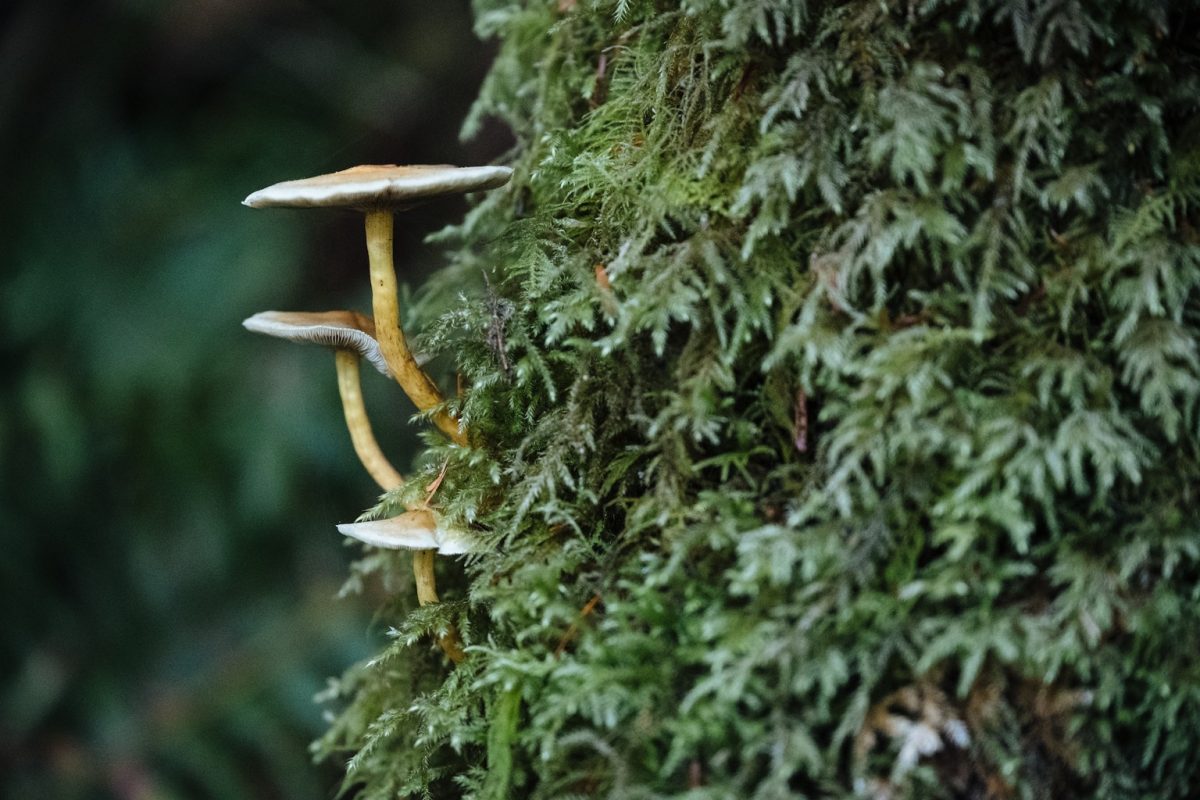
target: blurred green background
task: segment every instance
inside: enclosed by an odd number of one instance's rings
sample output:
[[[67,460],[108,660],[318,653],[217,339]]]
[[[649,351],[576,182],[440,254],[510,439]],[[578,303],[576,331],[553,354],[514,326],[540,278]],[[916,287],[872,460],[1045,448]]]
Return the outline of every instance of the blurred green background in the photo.
[[[246,334],[239,321],[265,309],[369,308],[360,218],[332,211],[252,211],[239,205],[245,194],[271,183],[366,163],[488,163],[509,145],[495,129],[463,145],[456,133],[491,58],[491,48],[473,38],[468,3],[443,0],[372,2],[241,0],[68,2],[37,0],[0,9],[0,140],[4,177],[0,256],[0,654],[0,789],[4,796],[39,798],[329,798],[341,780],[340,764],[311,765],[306,744],[323,730],[322,709],[312,700],[327,678],[373,651],[383,633],[370,623],[371,598],[335,598],[352,554],[333,529],[374,502],[377,491],[356,461],[339,412],[332,354]],[[421,237],[462,215],[464,203],[449,200],[409,213],[398,227],[397,260],[413,285],[440,259]],[[363,371],[368,404],[380,439],[402,469],[414,451],[407,402],[372,371]]]

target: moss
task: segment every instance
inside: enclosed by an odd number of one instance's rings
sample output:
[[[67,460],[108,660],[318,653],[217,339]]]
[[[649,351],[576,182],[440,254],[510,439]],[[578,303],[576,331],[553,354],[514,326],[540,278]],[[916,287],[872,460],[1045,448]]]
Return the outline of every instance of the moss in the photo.
[[[1194,754],[1200,742],[1200,532],[1197,528],[1200,282],[1197,10],[1194,3],[856,2],[477,2],[478,31],[502,44],[470,122],[497,115],[517,133],[512,186],[484,197],[460,226],[441,235],[452,265],[420,294],[426,348],[454,354],[468,386],[460,410],[481,444],[464,453],[430,442],[426,479],[450,463],[438,497],[446,515],[474,524],[486,552],[443,570],[451,604],[418,612],[395,608],[396,644],[335,688],[349,704],[317,750],[355,753],[346,783],[363,797],[411,795],[497,797],[1186,797],[1200,778]],[[452,672],[419,634],[455,618],[473,649],[468,663]],[[401,569],[372,555],[368,568]]]

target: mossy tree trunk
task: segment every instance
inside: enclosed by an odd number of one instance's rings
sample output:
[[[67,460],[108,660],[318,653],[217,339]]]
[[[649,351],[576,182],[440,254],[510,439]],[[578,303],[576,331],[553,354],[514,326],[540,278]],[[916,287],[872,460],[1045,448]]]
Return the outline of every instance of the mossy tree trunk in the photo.
[[[1184,798],[1200,783],[1200,356],[1200,8],[1193,2],[784,2],[480,2],[478,32],[502,43],[474,116],[498,115],[516,132],[515,177],[448,233],[453,265],[423,295],[424,347],[454,354],[466,380],[461,412],[478,449],[432,448],[423,485],[449,460],[437,500],[446,518],[472,524],[485,551],[463,564],[442,563],[448,603],[403,618],[402,635],[456,618],[472,651],[454,670],[407,636],[340,686],[352,701],[321,747],[356,752],[348,779],[366,798],[429,790],[437,797]],[[454,305],[464,286],[475,287],[469,308]]]

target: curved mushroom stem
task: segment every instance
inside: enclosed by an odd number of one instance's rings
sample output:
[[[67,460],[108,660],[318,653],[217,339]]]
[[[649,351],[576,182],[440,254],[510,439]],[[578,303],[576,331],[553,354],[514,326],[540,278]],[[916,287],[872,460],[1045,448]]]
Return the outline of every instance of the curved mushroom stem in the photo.
[[[355,450],[366,470],[385,492],[404,484],[404,479],[383,454],[373,434],[362,397],[358,354],[352,351],[340,349],[335,354],[339,389],[346,421]],[[436,592],[433,549],[413,551],[413,568],[419,604],[424,605],[440,602]],[[452,628],[439,639],[439,644],[447,656],[455,663],[460,663],[465,657],[457,631]]]
[[[443,396],[426,373],[419,366],[409,349],[401,327],[393,255],[394,219],[392,210],[371,209],[365,212],[365,227],[372,289],[373,313],[377,339],[384,358],[397,381],[419,410],[424,411],[444,402]],[[433,414],[433,422],[456,443],[466,446],[467,438],[456,420],[443,410]]]
[[[400,473],[393,467],[381,450],[373,433],[366,411],[362,395],[358,354],[351,350],[339,349],[335,355],[339,392],[346,422],[356,452],[365,469],[385,492],[404,484],[404,480]]]

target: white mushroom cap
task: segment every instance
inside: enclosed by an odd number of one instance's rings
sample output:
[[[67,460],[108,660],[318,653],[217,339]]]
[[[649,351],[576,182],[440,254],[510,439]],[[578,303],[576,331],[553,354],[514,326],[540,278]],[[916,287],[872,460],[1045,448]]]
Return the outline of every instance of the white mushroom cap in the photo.
[[[512,168],[499,166],[457,167],[450,165],[363,165],[336,172],[304,179],[281,182],[252,193],[242,202],[251,207],[283,206],[288,207],[337,207],[363,209],[406,207],[420,201],[444,195],[471,192],[493,188],[508,182],[512,174]]]
[[[376,339],[373,321],[367,316],[351,311],[309,312],[290,312],[266,311],[254,315],[243,321],[243,326],[249,330],[297,342],[319,344],[338,349],[347,349],[355,351],[386,377],[391,375]]]
[[[420,509],[403,513],[396,517],[368,522],[340,524],[336,527],[340,533],[368,544],[383,548],[419,550],[432,549],[443,555],[456,555],[471,552],[473,548],[469,536],[463,531],[441,528],[435,516],[431,511]]]

